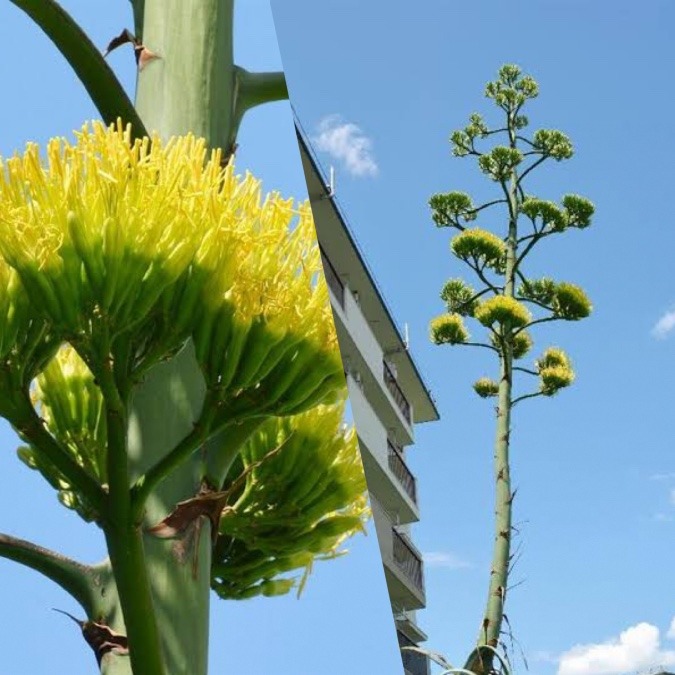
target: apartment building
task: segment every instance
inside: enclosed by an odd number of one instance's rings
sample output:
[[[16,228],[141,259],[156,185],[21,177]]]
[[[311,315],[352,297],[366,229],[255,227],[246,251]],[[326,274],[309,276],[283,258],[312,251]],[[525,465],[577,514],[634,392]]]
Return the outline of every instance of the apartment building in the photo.
[[[305,134],[297,123],[299,145],[334,314],[340,347],[345,367],[352,411],[357,428],[386,579],[400,646],[411,646],[424,641],[427,637],[418,624],[416,612],[425,606],[425,593],[423,559],[411,538],[411,525],[420,518],[416,478],[407,466],[406,457],[414,442],[414,424],[440,419],[438,411],[401,334],[369,269]],[[409,675],[429,675],[429,663],[425,656],[410,651],[402,653],[405,673]]]

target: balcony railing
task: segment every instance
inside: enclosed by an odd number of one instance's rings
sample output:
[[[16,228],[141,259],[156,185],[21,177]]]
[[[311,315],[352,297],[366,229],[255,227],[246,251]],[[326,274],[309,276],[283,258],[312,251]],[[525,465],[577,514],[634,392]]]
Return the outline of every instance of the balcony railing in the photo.
[[[329,288],[337,299],[341,307],[344,309],[344,286],[340,278],[325,252],[321,248],[320,251],[327,284]]]
[[[384,381],[388,389],[392,395],[399,409],[409,424],[412,424],[410,405],[399,386],[396,377],[389,366],[386,361],[383,361],[384,375]]]
[[[399,449],[388,439],[388,464],[390,469],[413,502],[417,504],[416,489],[416,481],[414,476],[407,466]]]
[[[424,593],[423,565],[421,557],[411,544],[400,534],[396,530],[392,528],[393,536],[393,557],[394,561],[412,583],[420,592]]]
[[[429,665],[428,658],[423,654],[402,649],[401,653],[405,675],[429,675]],[[417,646],[409,638],[399,631],[397,631],[398,643],[401,648],[406,647]]]

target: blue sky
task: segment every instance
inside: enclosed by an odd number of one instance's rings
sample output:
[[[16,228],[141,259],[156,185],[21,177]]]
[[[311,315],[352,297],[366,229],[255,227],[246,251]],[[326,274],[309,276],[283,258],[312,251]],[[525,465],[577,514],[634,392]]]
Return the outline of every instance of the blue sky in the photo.
[[[675,299],[672,194],[675,183],[672,82],[675,62],[671,35],[675,12],[671,2],[617,3],[557,2],[423,2],[273,0],[272,4],[293,104],[324,165],[337,167],[337,195],[398,320],[409,324],[412,349],[437,399],[443,420],[419,428],[409,461],[419,480],[422,520],[415,528],[416,541],[428,558],[426,570],[428,608],[418,616],[432,649],[444,652],[453,663],[461,662],[477,635],[486,593],[492,542],[492,403],[478,399],[470,388],[474,380],[495,371],[485,351],[432,346],[427,339],[428,320],[443,310],[438,294],[443,282],[466,271],[449,253],[450,231],[435,229],[426,204],[431,193],[465,189],[478,201],[495,193],[471,160],[452,158],[447,137],[476,110],[493,116],[492,103],[483,98],[483,88],[503,63],[518,63],[540,82],[541,95],[529,108],[531,128],[559,128],[571,136],[577,152],[570,162],[542,167],[532,185],[544,199],[557,199],[570,191],[588,196],[597,206],[593,227],[544,242],[532,257],[531,275],[548,275],[584,286],[595,305],[592,317],[578,324],[556,323],[535,333],[535,355],[551,343],[564,347],[578,371],[576,384],[553,399],[536,399],[516,408],[512,437],[515,520],[519,525],[522,556],[515,570],[506,613],[535,675],[632,675],[662,664],[675,671],[675,606],[671,597],[675,523],[675,463],[671,422],[675,408]],[[487,219],[480,226],[500,225]]]
[[[212,601],[211,672],[264,675],[272,672],[291,675],[397,672],[400,664],[375,534],[372,527],[368,537],[359,536],[349,543],[350,554],[333,562],[318,563],[300,601],[293,596],[238,602]],[[43,143],[53,135],[67,135],[97,115],[85,92],[57,51],[16,7],[6,2],[0,4],[0,76],[3,104],[0,108],[0,155],[9,155],[31,140]],[[93,656],[72,623],[49,610],[52,606],[80,614],[79,609],[64,592],[35,573],[0,558],[0,622],[3,659],[2,672],[13,675],[60,672],[83,675],[94,672]],[[54,492],[39,475],[26,469],[15,456],[16,439],[3,421],[0,425],[0,531],[26,538],[87,562],[95,562],[104,556],[103,540],[98,530],[58,505]],[[304,199],[306,192],[288,103],[279,103],[257,109],[246,118],[239,139],[238,168],[252,170],[270,188]],[[241,64],[250,69],[272,70],[280,67],[274,27],[267,0],[249,0],[238,4],[236,47]],[[102,48],[125,27],[132,27],[130,4],[125,0],[103,3],[71,0],[62,2]],[[134,88],[133,57],[128,49],[119,49],[109,59],[131,94]]]

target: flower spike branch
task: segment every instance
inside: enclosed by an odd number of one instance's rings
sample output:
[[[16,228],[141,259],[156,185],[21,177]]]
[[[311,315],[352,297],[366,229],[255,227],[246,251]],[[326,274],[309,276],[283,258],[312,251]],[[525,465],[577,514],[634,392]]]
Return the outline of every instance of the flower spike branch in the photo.
[[[450,135],[454,156],[476,158],[479,170],[498,186],[501,197],[476,206],[470,196],[460,191],[433,195],[429,201],[435,225],[460,230],[450,243],[453,254],[473,271],[481,284],[477,290],[460,279],[450,279],[440,293],[448,312],[430,321],[431,340],[437,344],[488,346],[498,357],[497,377],[481,377],[472,386],[479,397],[496,399],[496,432],[494,462],[496,510],[494,547],[487,602],[476,646],[461,669],[452,672],[468,672],[478,675],[509,671],[500,651],[511,554],[513,492],[510,479],[511,415],[514,406],[529,398],[552,396],[573,383],[574,373],[568,356],[559,348],[548,348],[532,368],[514,365],[532,350],[531,328],[543,323],[580,320],[589,316],[593,307],[581,288],[571,283],[526,277],[523,267],[526,259],[546,237],[589,226],[595,208],[590,201],[577,195],[566,195],[559,204],[524,193],[524,181],[547,160],[563,161],[573,156],[572,143],[562,132],[541,128],[528,138],[524,132],[530,121],[520,112],[527,102],[538,95],[538,84],[515,65],[502,66],[496,80],[487,84],[485,93],[502,112],[503,124],[492,130],[478,113],[471,116],[469,126]],[[497,234],[476,226],[466,227],[490,206],[492,218],[496,207],[502,207],[504,228]],[[464,319],[475,319],[488,330],[490,344],[470,342]],[[516,373],[539,378],[538,390],[516,394]],[[501,136],[503,143],[487,149],[482,146],[494,136]]]
[[[85,87],[94,104],[107,124],[113,123],[119,118],[132,125],[134,136],[140,138],[148,135],[145,127],[133,104],[128,97],[121,84],[99,50],[71,16],[54,0],[11,0],[14,4],[25,12],[45,33],[52,41],[67,60]]]

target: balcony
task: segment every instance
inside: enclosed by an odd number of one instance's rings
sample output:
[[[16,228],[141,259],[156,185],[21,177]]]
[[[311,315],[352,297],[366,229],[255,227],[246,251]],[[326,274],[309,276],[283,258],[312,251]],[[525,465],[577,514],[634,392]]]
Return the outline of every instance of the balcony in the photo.
[[[407,578],[420,593],[424,594],[423,565],[421,556],[407,539],[393,528],[393,560]]]
[[[400,450],[389,440],[389,439],[387,440],[388,460],[389,468],[412,501],[417,505],[416,484],[415,477],[407,466]]]
[[[405,675],[429,675],[429,660],[425,655],[420,653],[405,650],[401,652],[404,671]],[[413,647],[417,645],[399,631],[397,632],[399,647]]]
[[[391,516],[386,512],[376,496],[371,492],[371,506],[376,527],[382,560],[384,567],[386,581],[392,606],[396,607],[398,611],[405,612],[423,608],[425,604],[425,595],[422,556],[411,543],[407,536],[398,532]]]
[[[327,284],[330,289],[342,308],[344,309],[345,303],[345,291],[344,286],[340,278],[325,252],[321,248],[320,250],[322,263]]]
[[[393,372],[387,362],[383,360],[383,375],[385,384],[395,401],[400,411],[408,423],[412,425],[412,421],[410,405],[402,391]]]

